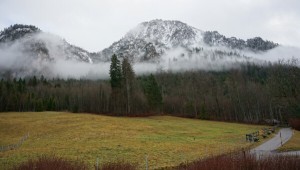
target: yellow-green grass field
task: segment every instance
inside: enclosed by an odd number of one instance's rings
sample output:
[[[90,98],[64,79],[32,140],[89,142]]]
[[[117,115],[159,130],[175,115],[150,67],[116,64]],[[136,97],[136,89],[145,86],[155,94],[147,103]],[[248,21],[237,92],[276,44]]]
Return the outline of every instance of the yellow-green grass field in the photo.
[[[190,119],[167,116],[159,116],[140,118],[114,117],[89,114],[77,114],[61,112],[34,112],[20,113],[13,112],[9,113],[0,113],[0,146],[17,143],[21,137],[29,132],[29,137],[19,149],[0,152],[0,169],[8,169],[30,158],[35,158],[42,155],[54,155],[74,160],[83,160],[92,168],[99,157],[99,164],[110,161],[123,160],[138,163],[140,168],[143,168],[145,164],[145,155],[147,155],[150,169],[177,165],[184,162],[219,154],[244,147],[248,147],[252,144],[245,142],[245,134],[253,132],[264,127],[261,126],[219,122]]]
[[[300,131],[293,130],[294,133],[291,139],[281,147],[277,150],[281,152],[290,151],[299,151],[300,149]]]

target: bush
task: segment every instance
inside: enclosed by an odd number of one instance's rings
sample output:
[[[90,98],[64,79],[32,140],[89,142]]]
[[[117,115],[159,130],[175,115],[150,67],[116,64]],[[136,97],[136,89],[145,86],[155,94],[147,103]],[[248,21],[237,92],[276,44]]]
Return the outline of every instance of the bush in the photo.
[[[82,170],[89,169],[87,165],[86,165],[81,161],[73,161],[67,160],[63,158],[54,156],[46,157],[48,156],[42,156],[37,159],[38,160],[30,159],[26,162],[25,162],[14,168],[16,170],[59,170]]]
[[[285,170],[294,170],[299,169],[300,165],[300,157],[294,156],[282,156],[276,155],[270,156],[266,156],[260,159],[257,159],[256,156],[247,152],[242,152],[238,153],[232,153],[227,155],[223,155],[200,160],[190,163],[183,164],[173,169],[180,170],[210,170],[214,169],[219,170],[217,169],[228,170],[242,170],[249,169],[262,170],[269,169],[278,170],[276,169]]]
[[[101,170],[135,170],[137,169],[137,165],[135,164],[130,163],[122,161],[117,161],[119,162],[110,162],[102,164],[100,168],[98,169]]]
[[[294,118],[295,119],[290,119],[289,122],[290,126],[295,129],[299,131],[300,131],[300,119]]]

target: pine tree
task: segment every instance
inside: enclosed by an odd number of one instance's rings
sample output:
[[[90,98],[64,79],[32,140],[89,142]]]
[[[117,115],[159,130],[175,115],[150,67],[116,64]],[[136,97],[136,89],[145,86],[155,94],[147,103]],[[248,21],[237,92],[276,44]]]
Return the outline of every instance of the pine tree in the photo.
[[[151,108],[152,109],[160,111],[162,104],[162,96],[160,88],[154,76],[151,74],[147,79],[146,83],[144,87],[145,94],[147,98],[149,105]]]
[[[122,76],[121,68],[119,59],[118,59],[116,55],[114,54],[111,59],[110,72],[109,71],[110,75],[111,81],[110,79],[111,87],[114,88],[121,88]]]
[[[122,63],[122,69],[123,83],[124,91],[126,98],[126,109],[128,115],[131,111],[131,101],[133,90],[134,79],[135,77],[134,72],[131,65],[128,60],[129,59],[125,58],[124,59]]]
[[[122,84],[122,72],[120,62],[116,55],[114,54],[111,59],[110,72],[110,82],[112,90],[111,96],[111,100],[110,107],[111,105],[111,110],[116,113],[121,113],[122,111],[122,106],[123,104],[121,92]]]

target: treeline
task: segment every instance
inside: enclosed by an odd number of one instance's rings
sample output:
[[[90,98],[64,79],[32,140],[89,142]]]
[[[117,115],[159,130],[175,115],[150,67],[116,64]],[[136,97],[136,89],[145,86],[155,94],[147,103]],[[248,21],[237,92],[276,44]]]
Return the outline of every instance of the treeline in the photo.
[[[137,79],[130,63],[125,57],[120,64],[120,60],[114,55],[112,59],[110,70],[110,80],[91,80],[83,79],[79,80],[73,79],[57,79],[47,80],[44,76],[38,77],[34,76],[30,78],[8,79],[1,79],[0,84],[0,112],[9,111],[68,111],[77,113],[78,112],[97,113],[121,116],[139,116],[150,115],[162,112],[162,96],[160,91],[160,87],[155,79],[154,75],[145,76],[141,78]]]
[[[112,57],[112,62],[110,70],[111,80],[96,80],[54,79],[48,80],[43,77],[35,77],[24,79],[2,79],[0,82],[0,111],[59,111],[82,112],[105,114],[123,116],[141,116],[157,114],[166,114],[178,116],[205,119],[257,123],[263,120],[269,119],[286,120],[291,117],[300,117],[300,70],[293,61],[276,63],[265,66],[246,64],[240,68],[221,72],[207,71],[189,71],[177,73],[165,72],[161,72],[154,75],[135,76],[130,63],[127,59],[119,61],[117,57]]]
[[[211,72],[200,71],[179,73],[175,74],[163,73],[157,75],[157,79],[162,88],[162,92],[164,100],[164,112],[174,115],[189,117],[194,117],[204,119],[223,120],[227,121],[248,122],[258,123],[259,121],[269,119],[275,119],[286,122],[289,117],[300,117],[300,69],[296,66],[293,60],[288,62],[281,62],[274,64],[270,64],[267,66],[261,66],[248,63],[249,64],[242,65],[240,69],[233,69],[228,71],[218,72]]]

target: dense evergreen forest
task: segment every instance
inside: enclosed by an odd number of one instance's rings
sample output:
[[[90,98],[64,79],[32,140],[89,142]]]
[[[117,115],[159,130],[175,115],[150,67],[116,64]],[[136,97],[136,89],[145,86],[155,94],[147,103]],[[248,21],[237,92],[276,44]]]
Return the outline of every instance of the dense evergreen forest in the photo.
[[[258,123],[264,120],[269,119],[286,120],[292,117],[300,117],[300,70],[296,65],[294,61],[282,62],[261,66],[248,63],[243,65],[238,69],[233,69],[221,72],[207,71],[164,72],[160,72],[153,75],[136,76],[128,60],[124,59],[122,63],[113,55],[110,71],[111,80],[89,80],[83,79],[79,80],[73,79],[47,79],[42,76],[41,77],[19,78],[8,78],[0,80],[0,111],[59,111],[82,112],[122,116],[141,116],[161,114],[203,119]]]

